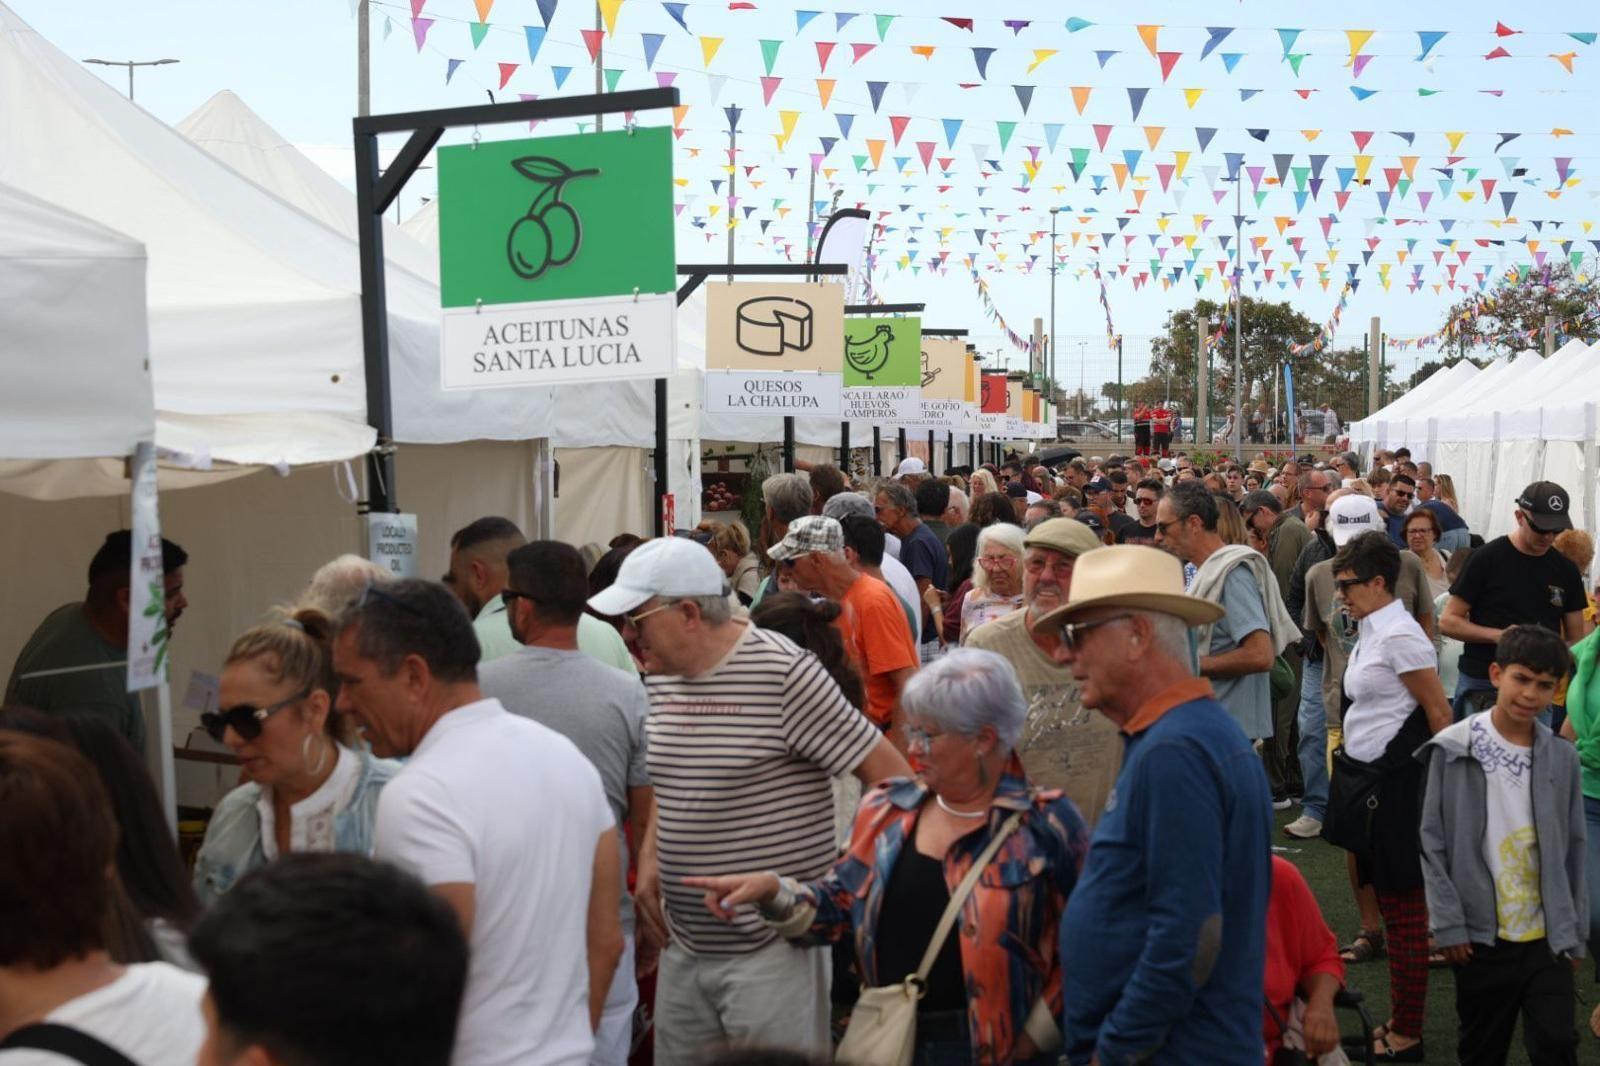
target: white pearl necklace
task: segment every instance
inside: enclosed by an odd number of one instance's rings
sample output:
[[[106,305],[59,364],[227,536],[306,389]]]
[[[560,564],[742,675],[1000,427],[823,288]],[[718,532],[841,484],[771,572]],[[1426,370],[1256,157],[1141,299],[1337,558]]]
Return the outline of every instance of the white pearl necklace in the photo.
[[[947,803],[939,793],[935,792],[934,797],[938,806],[948,814],[958,818],[973,820],[987,818],[989,813],[987,809],[981,811],[971,812],[956,810]]]

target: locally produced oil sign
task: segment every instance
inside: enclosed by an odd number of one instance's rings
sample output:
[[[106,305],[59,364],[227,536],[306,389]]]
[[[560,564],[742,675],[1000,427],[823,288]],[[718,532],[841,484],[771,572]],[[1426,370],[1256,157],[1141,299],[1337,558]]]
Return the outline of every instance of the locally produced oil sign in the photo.
[[[638,130],[450,146],[438,152],[442,323],[441,378],[446,389],[534,386],[602,380],[669,376],[675,369],[675,262],[670,130]]]

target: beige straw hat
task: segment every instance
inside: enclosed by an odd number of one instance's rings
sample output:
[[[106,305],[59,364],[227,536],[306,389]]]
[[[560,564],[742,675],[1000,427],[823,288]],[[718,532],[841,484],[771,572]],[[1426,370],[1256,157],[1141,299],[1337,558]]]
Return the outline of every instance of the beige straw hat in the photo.
[[[1120,545],[1084,553],[1077,561],[1072,574],[1068,602],[1037,620],[1033,629],[1057,627],[1067,622],[1084,609],[1102,606],[1135,608],[1173,615],[1192,626],[1211,624],[1224,616],[1224,609],[1211,601],[1189,595],[1184,590],[1182,562],[1168,552],[1148,546]]]

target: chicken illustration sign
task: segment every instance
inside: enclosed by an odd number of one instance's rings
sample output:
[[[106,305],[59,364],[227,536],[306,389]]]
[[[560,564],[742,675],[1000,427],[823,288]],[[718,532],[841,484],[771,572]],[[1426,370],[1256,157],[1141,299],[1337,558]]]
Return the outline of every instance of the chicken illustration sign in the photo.
[[[456,145],[438,149],[442,384],[447,389],[542,386],[566,383],[669,376],[676,368],[676,278],[670,129],[639,130]]]
[[[844,324],[844,375],[846,418],[912,425],[918,421],[921,413],[922,353],[921,319],[909,318],[848,318]]]

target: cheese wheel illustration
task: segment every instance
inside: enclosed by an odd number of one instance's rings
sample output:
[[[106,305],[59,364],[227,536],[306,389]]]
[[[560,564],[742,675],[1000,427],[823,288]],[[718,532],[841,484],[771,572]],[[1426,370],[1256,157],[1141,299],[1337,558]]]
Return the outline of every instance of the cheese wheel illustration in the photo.
[[[768,296],[748,300],[739,305],[736,312],[736,341],[741,348],[754,354],[780,356],[786,351],[806,351],[812,346],[813,312],[809,304],[796,298]]]

